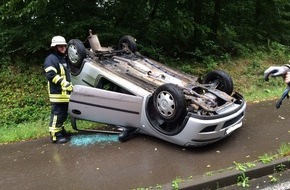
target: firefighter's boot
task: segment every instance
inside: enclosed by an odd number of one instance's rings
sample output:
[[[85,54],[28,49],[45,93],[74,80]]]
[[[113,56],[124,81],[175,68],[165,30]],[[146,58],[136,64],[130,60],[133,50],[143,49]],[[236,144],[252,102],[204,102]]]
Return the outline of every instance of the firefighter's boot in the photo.
[[[119,135],[118,138],[120,142],[124,142],[128,140],[137,130],[135,128],[125,127],[124,127],[122,131]]]
[[[69,138],[65,137],[62,133],[63,132],[58,132],[56,133],[51,133],[51,141],[54,143],[59,144],[63,144],[69,142]]]

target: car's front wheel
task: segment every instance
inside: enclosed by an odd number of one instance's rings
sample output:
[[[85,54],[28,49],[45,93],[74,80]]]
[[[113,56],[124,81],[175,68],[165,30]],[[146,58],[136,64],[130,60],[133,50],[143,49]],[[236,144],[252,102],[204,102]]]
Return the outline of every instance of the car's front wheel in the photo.
[[[70,65],[74,67],[79,68],[81,65],[83,60],[86,56],[86,51],[85,47],[81,41],[77,39],[73,39],[69,41],[68,44],[67,52]]]
[[[233,91],[233,83],[232,79],[229,74],[221,70],[215,70],[210,72],[205,76],[205,77],[203,81],[204,84],[208,84],[213,87],[226,93],[229,95],[231,95]]]
[[[153,96],[153,101],[154,107],[158,115],[166,122],[168,122],[172,123],[184,118],[184,117],[186,110],[186,102],[185,97],[181,89],[177,86],[171,83],[167,83],[169,84],[164,84],[158,87],[154,93]]]

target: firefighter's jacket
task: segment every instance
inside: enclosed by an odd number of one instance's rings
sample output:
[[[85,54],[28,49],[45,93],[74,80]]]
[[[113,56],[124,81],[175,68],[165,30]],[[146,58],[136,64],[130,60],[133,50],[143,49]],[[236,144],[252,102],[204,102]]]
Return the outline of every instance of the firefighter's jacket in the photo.
[[[69,82],[71,82],[70,76],[70,72],[65,57],[61,56],[56,53],[52,53],[45,59],[44,66],[45,73],[48,83],[48,88],[49,98],[50,102],[55,103],[65,102],[69,102],[70,94],[71,93],[67,91],[62,89],[62,85],[61,84],[63,80],[65,80]]]

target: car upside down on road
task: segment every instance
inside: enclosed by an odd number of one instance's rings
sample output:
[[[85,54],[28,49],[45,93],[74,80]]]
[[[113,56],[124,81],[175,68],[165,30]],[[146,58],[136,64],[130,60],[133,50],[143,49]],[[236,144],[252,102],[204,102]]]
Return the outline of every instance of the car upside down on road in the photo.
[[[238,92],[233,93],[233,83],[231,77],[225,72],[221,70],[215,70],[207,74],[201,82],[199,78],[180,72],[142,55],[137,50],[137,45],[135,39],[128,35],[121,38],[117,48],[102,47],[97,35],[90,32],[88,39],[90,48],[85,46],[79,39],[73,39],[69,41],[67,50],[74,88],[70,98],[69,111],[73,128],[78,130],[76,123],[77,119],[121,126],[125,128],[127,133],[119,139],[124,142],[133,134],[147,134],[181,146],[201,146],[216,142],[224,138],[240,127],[245,114],[246,102]]]

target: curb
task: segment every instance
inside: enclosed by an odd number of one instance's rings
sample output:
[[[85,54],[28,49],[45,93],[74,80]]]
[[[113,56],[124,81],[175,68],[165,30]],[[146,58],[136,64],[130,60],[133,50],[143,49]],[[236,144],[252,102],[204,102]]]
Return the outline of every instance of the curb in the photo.
[[[288,156],[289,157],[284,157],[280,159],[274,160],[270,163],[269,164],[257,163],[255,167],[251,168],[244,172],[239,171],[234,169],[222,172],[223,173],[216,173],[212,175],[214,176],[198,176],[192,179],[186,180],[180,183],[179,182],[178,189],[181,190],[208,190],[226,187],[237,184],[238,175],[239,177],[243,172],[247,178],[248,176],[250,181],[256,178],[259,178],[275,173],[275,169],[280,165],[284,165],[286,169],[290,169],[290,157]],[[173,189],[172,184],[173,183],[168,183],[161,186],[165,189]]]

